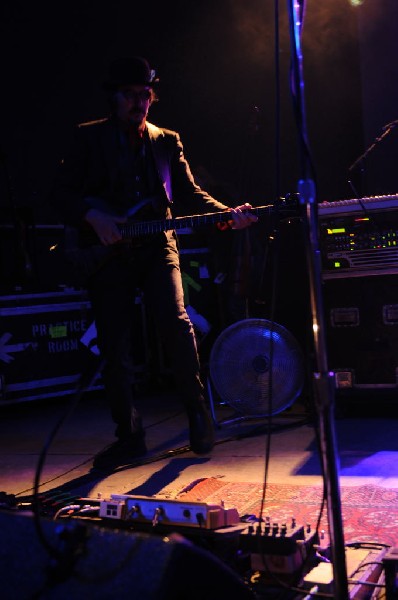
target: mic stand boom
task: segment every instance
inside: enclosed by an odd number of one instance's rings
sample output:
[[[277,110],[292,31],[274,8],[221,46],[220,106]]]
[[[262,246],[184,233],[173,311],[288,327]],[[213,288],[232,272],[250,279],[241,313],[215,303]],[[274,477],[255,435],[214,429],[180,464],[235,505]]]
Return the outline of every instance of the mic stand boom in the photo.
[[[350,175],[356,168],[360,166],[360,170],[362,181],[362,195],[365,193],[363,181],[364,181],[364,172],[366,175],[366,160],[369,154],[390,134],[394,127],[398,126],[398,119],[389,123],[382,127],[382,133],[376,137],[369,147],[351,164],[348,170]],[[351,180],[348,180],[349,184],[351,185]]]
[[[306,237],[306,250],[309,275],[310,296],[315,362],[315,370],[313,374],[313,387],[318,421],[321,458],[326,495],[327,511],[331,543],[331,553],[334,581],[334,595],[340,600],[349,600],[345,555],[345,548],[342,524],[337,453],[334,426],[334,374],[328,371],[328,365],[324,329],[320,255],[318,241],[317,207],[314,181],[311,177],[312,167],[307,139],[304,103],[300,33],[302,22],[304,0],[288,0],[290,34],[292,51],[292,95],[295,105],[299,139],[301,167],[301,178],[298,185]]]

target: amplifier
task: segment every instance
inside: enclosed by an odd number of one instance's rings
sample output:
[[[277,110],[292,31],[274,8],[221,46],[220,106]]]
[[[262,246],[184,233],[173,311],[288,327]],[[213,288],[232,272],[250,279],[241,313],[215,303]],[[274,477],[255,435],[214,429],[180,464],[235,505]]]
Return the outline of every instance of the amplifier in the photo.
[[[23,230],[23,239],[20,239],[21,235],[16,225],[12,223],[0,223],[0,263],[1,287],[4,293],[12,292],[16,289],[24,288],[37,291],[56,291],[62,286],[70,286],[73,281],[69,266],[65,263],[62,253],[57,250],[64,240],[64,226],[56,224],[39,224],[31,225],[25,224]]]
[[[398,195],[389,195],[322,203],[318,204],[319,238],[322,266],[323,289],[329,368],[335,372],[336,389],[364,390],[369,389],[397,389],[398,383]]]
[[[335,374],[336,388],[363,390],[369,389],[390,388],[396,390],[398,386],[398,275],[373,275],[358,277],[344,277],[323,281],[325,325],[329,367]]]
[[[324,279],[379,274],[398,274],[398,196],[381,196],[319,204],[318,208],[319,220],[319,234],[323,276]]]

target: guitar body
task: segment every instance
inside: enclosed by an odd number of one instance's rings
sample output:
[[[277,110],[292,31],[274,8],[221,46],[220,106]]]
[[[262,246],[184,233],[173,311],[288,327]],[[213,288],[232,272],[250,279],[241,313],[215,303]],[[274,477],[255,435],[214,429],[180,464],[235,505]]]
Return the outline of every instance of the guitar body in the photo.
[[[100,243],[96,233],[88,223],[83,223],[80,228],[66,226],[64,232],[64,241],[62,251],[69,277],[75,285],[86,286],[90,278],[111,260],[117,256],[123,254],[129,249],[141,246],[149,240],[149,236],[139,235],[130,238],[124,235],[122,241],[106,247]],[[149,205],[157,199],[149,196],[126,211],[118,210],[101,197],[87,197],[85,200],[88,205],[108,215],[126,219],[126,226],[136,221],[136,216],[144,207]]]

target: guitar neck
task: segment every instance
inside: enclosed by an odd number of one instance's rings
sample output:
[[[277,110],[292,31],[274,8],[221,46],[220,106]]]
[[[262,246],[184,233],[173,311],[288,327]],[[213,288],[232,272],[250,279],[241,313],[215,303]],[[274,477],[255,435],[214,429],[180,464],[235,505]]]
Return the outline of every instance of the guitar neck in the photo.
[[[217,223],[230,221],[232,217],[229,211],[224,212],[206,213],[204,214],[179,217],[161,220],[137,222],[133,221],[121,225],[120,228],[122,238],[129,239],[140,236],[159,233],[171,230],[177,230],[189,228],[194,228],[213,224]],[[250,213],[260,216],[265,213],[269,213],[275,208],[273,204],[263,206],[250,209]]]

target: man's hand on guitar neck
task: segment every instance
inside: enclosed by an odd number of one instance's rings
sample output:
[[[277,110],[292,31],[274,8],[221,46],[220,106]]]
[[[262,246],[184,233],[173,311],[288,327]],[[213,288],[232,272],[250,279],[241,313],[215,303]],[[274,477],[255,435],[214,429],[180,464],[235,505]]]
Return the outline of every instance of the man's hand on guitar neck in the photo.
[[[231,209],[232,220],[229,222],[232,229],[243,229],[249,226],[254,222],[258,222],[258,217],[254,214],[250,212],[252,208],[251,204],[246,203]]]
[[[117,224],[126,222],[126,218],[107,214],[95,208],[90,208],[84,217],[86,221],[94,230],[102,244],[106,246],[116,243],[122,240],[121,234]]]

